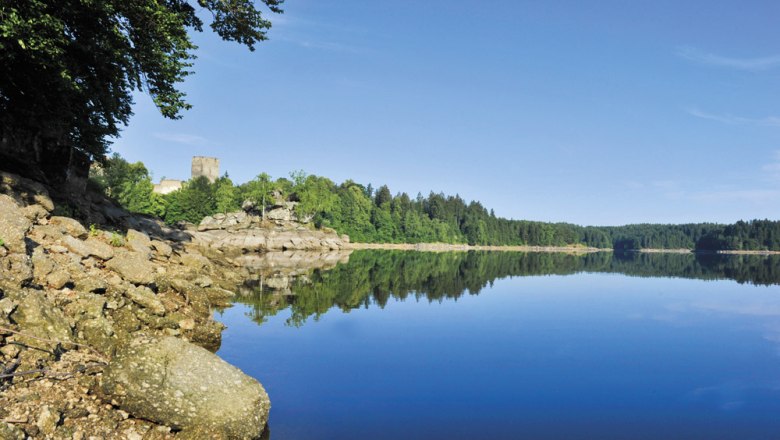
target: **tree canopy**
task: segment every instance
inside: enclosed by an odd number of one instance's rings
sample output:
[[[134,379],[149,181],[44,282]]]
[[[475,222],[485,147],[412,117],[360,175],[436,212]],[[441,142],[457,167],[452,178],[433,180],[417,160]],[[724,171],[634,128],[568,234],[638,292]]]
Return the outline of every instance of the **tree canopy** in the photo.
[[[406,193],[393,194],[385,184],[374,190],[371,184],[365,186],[349,180],[338,185],[328,178],[295,171],[287,178],[272,179],[268,174],[262,173],[252,180],[236,186],[226,175],[211,183],[203,177],[187,182],[182,189],[162,196],[152,192],[153,186],[147,170],[141,162],[131,164],[115,154],[94,177],[95,183],[129,210],[157,216],[169,223],[184,221],[199,223],[205,216],[238,210],[243,200],[251,200],[259,207],[281,203],[288,200],[297,202],[295,209],[298,218],[310,220],[317,227],[329,227],[349,236],[356,242],[399,243],[466,243],[474,245],[586,246],[626,251],[645,249],[748,250],[780,250],[780,221],[756,220],[728,225],[705,223],[683,224],[639,224],[603,227],[509,219],[499,217],[476,201],[467,202],[460,197],[431,192],[426,198],[420,193],[413,199]]]
[[[57,174],[73,162],[74,153],[85,158],[84,163],[104,157],[112,136],[116,136],[132,115],[133,91],[143,91],[149,94],[163,115],[168,118],[179,118],[182,111],[190,107],[178,85],[190,74],[195,47],[188,33],[203,30],[203,15],[210,15],[210,28],[225,40],[239,42],[253,51],[256,43],[267,39],[266,31],[272,26],[252,0],[107,0],[93,1],[71,0],[0,0],[0,159],[24,174],[34,174],[23,165],[47,168],[40,171]],[[273,12],[280,13],[283,0],[258,0]]]

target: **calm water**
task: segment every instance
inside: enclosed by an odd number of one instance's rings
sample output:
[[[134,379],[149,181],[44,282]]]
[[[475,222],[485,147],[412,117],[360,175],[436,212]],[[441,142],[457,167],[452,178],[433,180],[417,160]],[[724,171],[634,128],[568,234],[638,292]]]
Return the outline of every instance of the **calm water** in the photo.
[[[558,254],[363,252],[352,253],[348,263],[293,279],[280,272],[249,276],[241,303],[216,316],[228,326],[219,355],[261,381],[271,396],[270,438],[277,439],[663,439],[780,439],[780,259],[763,257],[696,257],[689,255],[570,256]]]

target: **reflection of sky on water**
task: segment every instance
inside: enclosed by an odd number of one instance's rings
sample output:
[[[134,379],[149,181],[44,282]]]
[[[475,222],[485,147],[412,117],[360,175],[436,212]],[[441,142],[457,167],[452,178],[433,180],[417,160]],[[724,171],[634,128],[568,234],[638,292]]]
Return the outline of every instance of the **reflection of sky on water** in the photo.
[[[581,274],[569,276],[522,277],[500,280],[477,295],[464,295],[456,301],[392,300],[384,307],[357,308],[346,314],[334,309],[299,328],[284,325],[284,311],[258,326],[246,318],[244,306],[239,305],[217,317],[228,325],[220,355],[261,380],[272,396],[272,438],[591,438],[727,438],[780,438],[780,288],[742,285],[729,281],[708,282],[680,279],[633,278],[612,274]]]

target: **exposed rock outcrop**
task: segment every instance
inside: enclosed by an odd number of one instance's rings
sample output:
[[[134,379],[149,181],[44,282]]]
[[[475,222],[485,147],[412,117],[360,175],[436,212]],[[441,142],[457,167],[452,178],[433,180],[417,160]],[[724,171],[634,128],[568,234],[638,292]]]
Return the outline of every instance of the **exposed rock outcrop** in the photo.
[[[315,229],[308,225],[297,222],[292,206],[281,206],[266,213],[266,221],[251,212],[242,211],[205,217],[199,226],[197,232],[192,232],[193,242],[204,247],[225,252],[241,253],[292,250],[339,250],[345,246],[344,237],[339,236],[335,231],[327,228]]]
[[[175,438],[179,428],[192,438],[252,438],[262,431],[268,412],[268,398],[260,385],[210,353],[219,348],[223,326],[212,318],[214,308],[228,306],[243,274],[231,261],[201,254],[188,232],[170,229],[151,218],[132,216],[101,197],[87,194],[79,210],[86,218],[129,227],[128,233],[88,228],[72,218],[51,215],[62,208],[55,205],[44,186],[0,171],[0,371],[0,415],[0,430],[0,438]],[[148,407],[132,405],[131,383],[120,380],[132,350],[144,354],[144,372],[165,375],[167,381],[147,396],[161,406],[151,413]],[[163,369],[153,362],[166,359]],[[119,410],[112,402],[122,402]],[[203,423],[187,418],[193,415]]]

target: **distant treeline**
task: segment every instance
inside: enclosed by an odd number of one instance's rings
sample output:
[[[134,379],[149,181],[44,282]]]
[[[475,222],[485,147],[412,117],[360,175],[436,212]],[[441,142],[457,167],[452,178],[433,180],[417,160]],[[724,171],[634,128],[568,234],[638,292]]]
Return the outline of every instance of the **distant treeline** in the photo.
[[[343,311],[375,305],[383,308],[390,299],[403,300],[410,298],[432,301],[455,300],[467,294],[475,295],[499,279],[519,276],[568,275],[585,272],[596,273],[617,273],[640,277],[668,277],[710,280],[729,279],[742,283],[761,285],[780,285],[780,256],[697,254],[610,253],[602,252],[577,255],[561,253],[463,252],[356,251],[350,256],[349,262],[329,270],[318,270],[294,282],[290,288],[292,295],[277,295],[275,289],[246,281],[255,288],[252,294],[238,297],[237,301],[251,306],[250,318],[260,323],[283,310],[291,310],[288,324],[300,326],[310,317],[318,318],[336,306]]]
[[[290,178],[274,178],[264,173],[249,182],[235,186],[226,174],[211,184],[205,177],[188,181],[182,189],[165,195],[155,194],[149,172],[141,162],[129,163],[117,154],[92,174],[92,182],[130,211],[158,216],[170,224],[182,221],[198,223],[207,215],[238,210],[243,200],[251,200],[259,206],[270,202],[275,194],[297,203],[296,210],[300,218],[310,218],[317,227],[329,227],[349,236],[354,242],[395,243],[466,243],[474,245],[510,245],[555,246],[579,245],[620,250],[635,250],[647,248],[717,250],[780,250],[780,221],[761,220],[725,225],[707,223],[676,225],[643,224],[612,227],[587,227],[566,223],[552,223],[500,218],[476,201],[467,202],[458,195],[453,196],[437,193],[412,197],[405,193],[392,194],[387,185],[376,188],[349,180],[339,185],[327,178],[298,172],[291,173]]]

